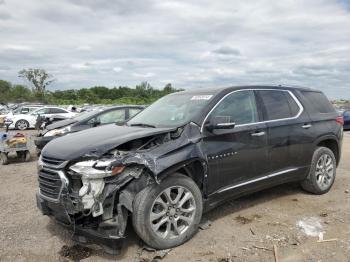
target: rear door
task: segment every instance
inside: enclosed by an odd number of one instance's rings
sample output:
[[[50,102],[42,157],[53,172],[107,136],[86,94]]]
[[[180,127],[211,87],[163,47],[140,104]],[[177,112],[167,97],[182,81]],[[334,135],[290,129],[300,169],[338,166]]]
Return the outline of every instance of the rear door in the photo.
[[[312,142],[312,126],[308,115],[300,102],[292,92],[288,90],[257,90],[257,94],[263,106],[264,119],[267,125],[268,135],[268,153],[270,174],[278,176],[283,180],[287,180],[292,178],[298,179],[298,177],[304,174],[307,167],[310,163],[309,154]]]
[[[226,120],[227,123],[236,122],[235,127],[230,129],[218,129],[210,131],[205,128],[203,130],[203,148],[208,158],[209,174],[208,193],[222,193],[230,195],[237,190],[233,189],[240,187],[247,182],[247,184],[257,176],[262,175],[267,172],[268,162],[266,124],[260,123],[260,116],[255,97],[254,91],[248,90],[239,90],[229,94],[220,101],[208,116],[206,123],[212,122],[214,118]]]
[[[69,112],[66,111],[66,110],[59,108],[49,108],[49,110],[48,114],[45,115],[47,116],[51,116],[55,115],[66,116],[68,117]]]

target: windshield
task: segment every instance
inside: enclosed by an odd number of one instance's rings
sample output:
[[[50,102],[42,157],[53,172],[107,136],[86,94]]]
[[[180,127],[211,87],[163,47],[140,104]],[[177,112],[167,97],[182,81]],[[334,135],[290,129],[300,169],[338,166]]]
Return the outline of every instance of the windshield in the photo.
[[[176,94],[168,95],[158,100],[127,122],[128,126],[133,126],[137,125],[141,126],[158,127],[177,127],[185,124],[191,121],[191,119],[205,107],[213,96],[212,94],[200,94],[198,95],[186,93],[182,94],[178,93]]]

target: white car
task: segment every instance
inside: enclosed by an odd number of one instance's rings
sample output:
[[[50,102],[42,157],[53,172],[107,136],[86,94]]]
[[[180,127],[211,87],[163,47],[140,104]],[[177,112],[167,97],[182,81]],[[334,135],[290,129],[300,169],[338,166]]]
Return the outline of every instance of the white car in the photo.
[[[54,107],[50,106],[51,107],[42,107],[35,110],[28,114],[21,114],[7,115],[6,118],[7,119],[11,120],[13,122],[9,127],[9,128],[14,129],[24,130],[30,128],[35,128],[36,123],[38,116],[42,116],[47,117],[60,115],[58,116],[64,116],[68,118],[74,117],[76,114],[75,112],[71,112],[62,108],[58,107]]]

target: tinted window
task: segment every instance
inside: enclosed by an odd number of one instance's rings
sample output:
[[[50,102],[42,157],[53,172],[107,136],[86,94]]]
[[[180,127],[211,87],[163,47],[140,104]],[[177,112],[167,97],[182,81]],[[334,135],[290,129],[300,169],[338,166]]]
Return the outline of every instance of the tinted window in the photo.
[[[41,108],[43,109],[36,110],[31,113],[34,115],[39,115],[46,114],[50,111],[49,110],[48,108]]]
[[[129,111],[129,118],[133,117],[134,116],[140,112],[142,110],[138,108],[130,108]]]
[[[322,113],[328,113],[335,112],[335,110],[327,98],[323,93],[317,92],[304,91],[302,92],[306,99],[313,107],[317,112]]]
[[[22,114],[25,114],[29,112],[29,108],[22,108],[21,111]]]
[[[345,111],[343,115],[345,117],[350,117],[350,111]]]
[[[237,125],[258,122],[258,117],[256,105],[255,98],[253,91],[238,91],[240,92],[235,92],[229,95],[215,108],[211,114],[210,119],[214,118],[221,118],[225,122],[233,122]]]
[[[59,108],[50,108],[49,112],[51,113],[49,114],[55,114],[68,113],[64,110]]]
[[[285,91],[271,90],[260,90],[259,93],[266,110],[266,120],[275,120],[288,118],[295,117],[298,113],[300,109],[296,102],[292,97],[289,92]]]
[[[98,116],[98,119],[101,124],[106,124],[120,122],[125,120],[125,109],[118,109],[120,110],[115,110],[104,113]]]

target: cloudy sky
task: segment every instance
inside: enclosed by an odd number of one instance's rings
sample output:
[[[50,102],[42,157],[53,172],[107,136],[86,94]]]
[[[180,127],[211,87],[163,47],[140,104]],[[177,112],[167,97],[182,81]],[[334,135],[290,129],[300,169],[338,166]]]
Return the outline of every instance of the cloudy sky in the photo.
[[[31,0],[0,0],[0,78],[16,83],[24,83],[16,76],[19,70],[32,67],[45,69],[57,79],[50,89],[65,89],[104,85],[110,87],[122,85],[132,86],[144,80],[159,88],[170,82],[176,87],[186,89],[204,87],[228,86],[243,84],[283,84],[309,86],[323,90],[331,98],[350,98],[350,0],[285,0],[281,1],[187,0],[180,1],[166,0]]]

